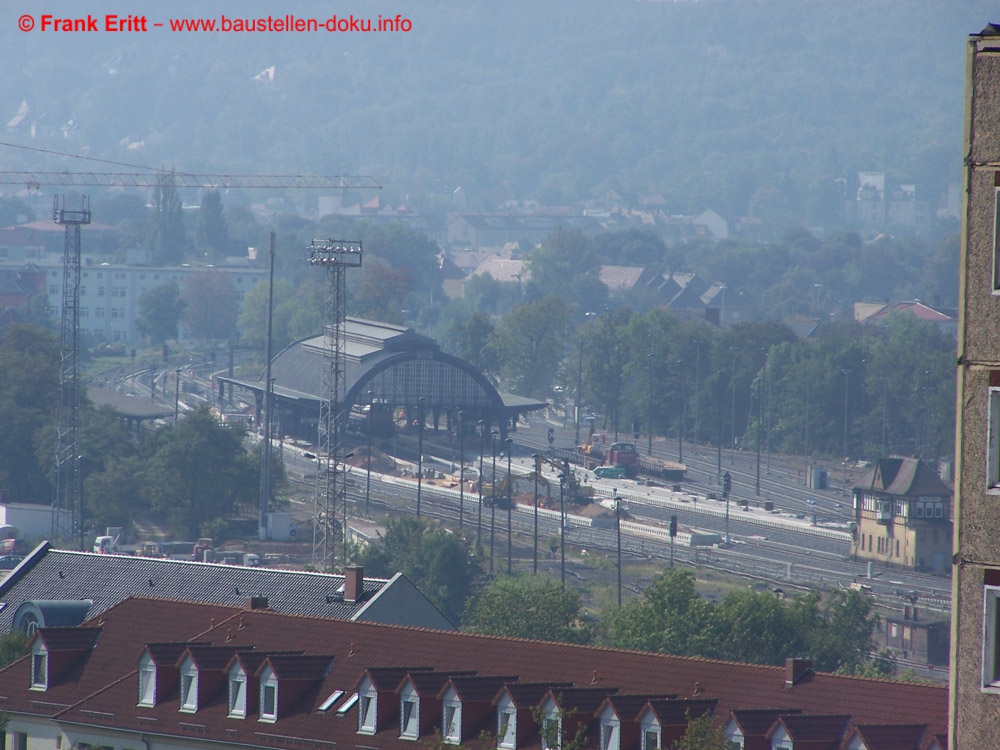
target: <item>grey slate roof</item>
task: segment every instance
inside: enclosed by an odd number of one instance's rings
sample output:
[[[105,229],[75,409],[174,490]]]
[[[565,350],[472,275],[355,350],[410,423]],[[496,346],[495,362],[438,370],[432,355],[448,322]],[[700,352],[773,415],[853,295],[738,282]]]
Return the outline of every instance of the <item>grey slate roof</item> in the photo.
[[[131,596],[148,596],[242,607],[250,596],[267,596],[269,608],[279,612],[340,619],[373,619],[449,629],[447,621],[427,600],[414,600],[415,591],[400,573],[390,580],[365,577],[360,602],[343,601],[344,576],[327,574],[120,555],[106,555],[54,549],[46,542],[38,546],[0,585],[0,633],[11,630],[14,613],[22,602],[38,600],[94,600],[86,616],[92,617]],[[382,607],[377,617],[366,617],[364,610],[396,582],[403,583],[399,590],[406,595],[406,607],[411,611],[402,613],[403,621],[393,617],[385,619],[386,608]],[[418,613],[424,618],[406,623],[404,618],[422,606],[425,611]],[[427,623],[427,609],[441,617],[438,626]]]

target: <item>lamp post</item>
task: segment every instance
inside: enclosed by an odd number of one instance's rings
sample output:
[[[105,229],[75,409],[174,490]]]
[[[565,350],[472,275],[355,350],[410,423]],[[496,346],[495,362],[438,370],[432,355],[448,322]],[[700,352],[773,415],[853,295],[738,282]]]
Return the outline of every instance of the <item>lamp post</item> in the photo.
[[[534,476],[534,524],[533,547],[533,575],[537,575],[538,559],[538,479],[540,472],[540,455],[536,453],[532,455],[535,467]]]
[[[584,343],[582,337],[579,343],[579,363],[575,413],[575,445],[580,445],[580,424],[582,417],[582,408],[581,404],[582,384],[583,356],[583,349]]]
[[[848,410],[849,377],[850,371],[847,369],[843,369],[844,379],[844,413],[843,460],[843,494],[847,495],[847,469],[848,451],[847,447],[848,441],[848,428],[849,408]]]
[[[175,425],[178,421],[179,409],[179,388],[181,372],[182,371],[179,366],[175,371],[175,398],[174,421]]]
[[[723,491],[726,504],[725,527],[725,544],[728,549],[730,545],[729,520],[730,504],[731,476],[728,470],[723,476]]]
[[[699,413],[700,391],[700,347],[702,343],[699,339],[694,341],[696,349],[696,366],[695,389],[694,412],[694,440],[696,447],[699,440]]]
[[[460,450],[460,503],[459,512],[460,530],[464,530],[464,411],[458,411],[458,423]]]
[[[723,377],[725,373],[720,370],[716,373],[719,379],[719,391],[720,395],[719,404],[719,411],[717,439],[717,483],[722,481],[721,456],[724,424],[725,418],[725,410],[724,403],[721,398],[724,394],[724,384]]]
[[[622,568],[621,545],[621,529],[620,506],[621,499],[618,495],[617,488],[613,488],[613,492],[615,504],[616,524],[617,552],[617,601],[619,609],[622,604]]]
[[[424,416],[424,408],[425,398],[421,396],[418,400],[418,417],[419,421],[418,434],[418,476],[416,506],[416,515],[419,520],[421,514],[421,500],[422,478],[422,449],[424,426],[425,417]]]
[[[651,351],[648,356],[649,362],[648,395],[647,422],[648,441],[647,448],[647,454],[652,455],[652,449],[653,427],[652,419],[653,407],[653,378],[654,356]]]
[[[683,446],[686,425],[686,398],[683,375],[683,360],[677,360],[678,385],[680,396],[680,411],[678,437],[678,462],[684,464]]]
[[[511,459],[511,450],[513,439],[509,437],[505,439],[507,458],[507,572],[509,576],[512,572],[512,505],[513,507],[512,494]]]
[[[755,495],[759,497],[761,493],[760,487],[761,459],[761,449],[763,408],[762,404],[760,380],[758,376],[754,382],[757,391],[758,413],[757,435],[756,442],[756,464],[755,487]]]
[[[560,488],[560,545],[561,567],[561,588],[565,591],[565,506],[564,497],[565,473],[559,474]]]
[[[495,531],[496,491],[496,472],[497,440],[499,433],[496,429],[491,432],[492,442],[492,474],[491,495],[490,499],[491,509],[490,550],[489,567],[491,576],[494,571],[494,553]]]
[[[737,349],[732,347],[733,356],[732,367],[732,375],[730,384],[731,398],[731,431],[730,450],[731,454],[730,459],[731,463],[734,463],[735,459],[734,455],[736,442],[735,435],[735,413],[736,409],[735,404],[736,365],[737,361]]]
[[[478,494],[477,534],[477,547],[480,543],[482,532],[482,516],[483,494],[483,475],[484,471],[483,462],[483,456],[485,448],[485,436],[486,424],[485,420],[479,420],[478,423],[480,440],[479,461]]]
[[[371,468],[372,438],[373,397],[372,391],[368,390],[368,397],[369,404],[368,415],[368,422],[367,426],[368,430],[367,460],[365,506],[365,514],[366,518],[370,518],[370,490]]]

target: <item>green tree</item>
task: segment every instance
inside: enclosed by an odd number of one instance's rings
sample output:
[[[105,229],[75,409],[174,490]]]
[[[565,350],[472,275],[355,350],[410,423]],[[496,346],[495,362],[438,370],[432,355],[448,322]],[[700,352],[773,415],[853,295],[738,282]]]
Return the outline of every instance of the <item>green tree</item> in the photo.
[[[874,599],[863,592],[854,590],[841,590],[833,592],[822,605],[818,624],[808,636],[809,644],[809,653],[817,670],[824,671],[844,670],[850,672],[868,663],[875,651],[874,634],[880,620],[874,608]]]
[[[209,190],[203,195],[195,226],[195,247],[199,254],[212,259],[224,258],[227,253],[229,242],[228,229],[222,206],[221,196],[218,190]]]
[[[448,339],[449,349],[457,356],[470,364],[495,383],[498,373],[499,363],[497,354],[491,343],[495,328],[489,316],[482,313],[475,313],[456,322],[448,331]]]
[[[259,462],[254,462],[242,445],[245,429],[241,426],[228,426],[218,421],[206,406],[190,413],[176,424],[161,428],[144,441],[140,455],[145,461],[142,486],[143,498],[152,512],[170,526],[177,536],[195,538],[203,524],[218,518],[230,518],[238,509],[256,506],[259,498]]]
[[[184,305],[182,320],[192,335],[204,339],[226,339],[235,331],[239,304],[239,299],[231,278],[224,272],[207,270],[186,278],[180,296]]]
[[[352,304],[355,314],[373,320],[399,324],[404,322],[400,304],[414,288],[415,283],[407,267],[394,269],[385,261],[377,258],[373,261],[366,263],[362,270],[360,278]]]
[[[482,573],[472,557],[470,544],[467,539],[440,526],[428,524],[419,519],[409,516],[387,521],[385,535],[364,550],[360,559],[368,574],[389,577],[400,571],[433,603],[453,622],[459,622],[474,581]]]
[[[683,655],[709,655],[714,647],[711,605],[699,597],[695,589],[695,577],[691,571],[678,567],[666,570],[654,578],[645,590],[642,598],[630,602],[602,618],[603,640],[611,647],[652,651]]]
[[[711,713],[705,713],[696,718],[692,718],[689,712],[687,716],[687,725],[684,735],[672,744],[671,750],[729,750],[732,746],[728,740],[722,728],[717,726]]]
[[[180,297],[180,291],[176,282],[171,281],[165,284],[149,289],[139,297],[138,314],[135,322],[139,333],[148,338],[153,345],[160,345],[169,339],[176,339],[178,335],[178,325],[186,304]]]
[[[0,635],[0,667],[6,666],[16,660],[23,656],[27,653],[27,643],[30,637],[23,631],[14,630]]]
[[[505,389],[520,395],[545,399],[550,393],[565,349],[568,332],[570,311],[563,299],[553,294],[539,301],[526,304],[516,308],[503,318],[492,337],[491,344],[495,350],[500,364],[500,381]]]
[[[500,576],[487,585],[467,609],[463,625],[472,632],[541,640],[575,643],[588,643],[592,637],[590,629],[580,624],[581,602],[579,592],[572,590],[564,590],[555,582],[545,578],[525,575]]]
[[[7,329],[0,344],[0,425],[0,483],[11,502],[50,502],[52,489],[50,479],[54,458],[55,409],[58,402],[59,374],[59,341],[52,332],[26,325],[11,325]]]
[[[185,254],[186,240],[182,214],[182,202],[176,190],[174,173],[165,174],[153,189],[152,210],[149,219],[146,244],[155,265],[175,265],[180,263]]]

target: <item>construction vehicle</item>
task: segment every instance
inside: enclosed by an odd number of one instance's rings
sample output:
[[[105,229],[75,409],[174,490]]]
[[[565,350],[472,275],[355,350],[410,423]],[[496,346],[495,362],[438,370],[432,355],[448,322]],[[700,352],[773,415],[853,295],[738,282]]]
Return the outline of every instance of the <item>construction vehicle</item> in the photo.
[[[605,460],[606,449],[608,444],[607,437],[604,433],[593,432],[589,437],[588,442],[577,447],[577,462],[589,469],[593,469],[603,464]]]
[[[547,463],[558,472],[562,480],[562,486],[563,500],[568,503],[579,505],[586,505],[593,502],[594,494],[594,487],[583,485],[572,470],[567,459],[550,458],[539,454],[536,458],[536,465],[535,472],[541,484],[548,485],[549,481],[541,473],[541,462]]]

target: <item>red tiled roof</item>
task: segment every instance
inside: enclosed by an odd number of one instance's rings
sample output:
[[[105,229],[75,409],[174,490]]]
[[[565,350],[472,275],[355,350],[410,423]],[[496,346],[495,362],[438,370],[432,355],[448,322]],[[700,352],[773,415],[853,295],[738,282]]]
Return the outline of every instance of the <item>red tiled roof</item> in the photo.
[[[867,750],[919,750],[926,733],[926,725],[920,724],[912,724],[910,725],[860,725],[855,727],[852,733],[858,735],[862,739]]]
[[[42,641],[48,651],[87,651],[91,649],[101,633],[101,627],[68,627],[66,628],[41,628],[37,630],[32,640],[38,639]]]
[[[673,695],[717,702],[715,716],[726,717],[732,709],[796,709],[812,715],[844,714],[860,724],[927,724],[934,733],[947,728],[947,688],[812,672],[789,689],[785,683],[785,668],[441,631],[287,615],[266,611],[239,612],[242,629],[221,618],[235,611],[229,608],[132,598],[106,612],[103,634],[75,685],[60,684],[45,693],[29,692],[26,659],[0,672],[0,695],[9,696],[4,708],[9,713],[40,713],[30,698],[75,705],[59,714],[57,721],[111,727],[137,732],[147,731],[154,720],[158,734],[209,741],[282,747],[317,739],[348,747],[357,743],[355,721],[335,721],[334,712],[318,712],[320,703],[337,690],[347,691],[367,668],[403,667],[408,664],[432,664],[437,672],[409,672],[409,679],[421,683],[422,695],[435,695],[448,678],[473,670],[482,675],[517,674],[525,683],[574,683],[581,688],[558,688],[551,693],[563,695],[568,708],[582,708],[584,694],[593,711],[608,694],[620,688],[631,694]],[[308,654],[332,656],[329,671],[273,724],[259,723],[253,715],[241,720],[227,718],[226,700],[207,701],[195,715],[180,712],[176,690],[155,707],[136,706],[136,659],[144,642],[169,635],[189,633],[200,641],[241,648],[255,647],[255,654],[298,648]],[[398,739],[397,729],[384,729],[376,735],[380,750],[412,750],[414,743]],[[215,616],[215,627],[201,633],[200,627]],[[194,733],[192,721],[203,727]],[[795,717],[784,717],[796,727]]]

